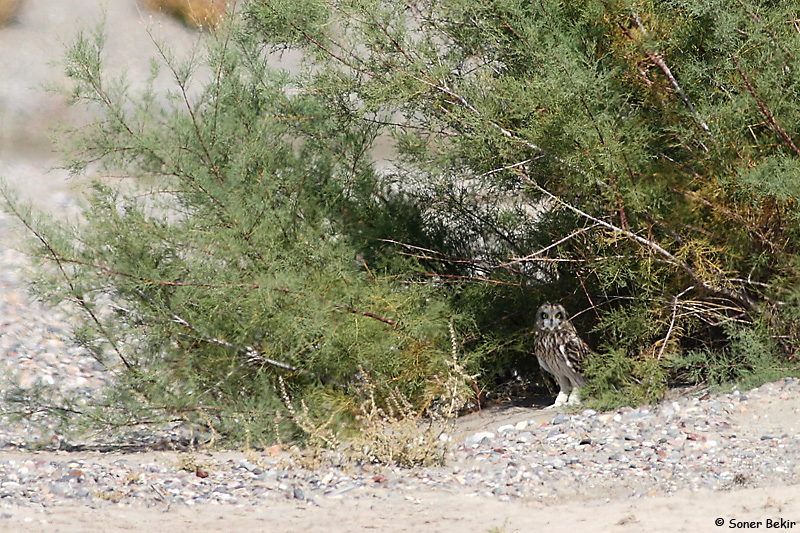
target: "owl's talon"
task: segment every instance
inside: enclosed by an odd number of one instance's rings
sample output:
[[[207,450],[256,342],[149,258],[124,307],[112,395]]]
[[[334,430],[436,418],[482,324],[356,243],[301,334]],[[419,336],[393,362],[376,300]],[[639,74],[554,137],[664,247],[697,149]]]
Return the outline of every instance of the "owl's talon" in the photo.
[[[567,403],[569,397],[564,391],[560,391],[555,401],[549,408],[557,408]]]
[[[577,389],[573,391],[572,391],[567,402],[568,405],[576,406],[581,404],[580,395],[578,390]]]

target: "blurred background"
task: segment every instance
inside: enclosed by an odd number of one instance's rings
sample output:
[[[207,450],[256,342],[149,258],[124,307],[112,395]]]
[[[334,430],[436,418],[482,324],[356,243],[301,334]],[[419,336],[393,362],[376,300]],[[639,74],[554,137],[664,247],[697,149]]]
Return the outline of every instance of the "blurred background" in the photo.
[[[79,182],[69,180],[67,171],[55,168],[60,164],[57,141],[59,125],[77,126],[89,119],[86,110],[68,106],[64,97],[53,90],[70,88],[63,61],[67,46],[81,31],[91,32],[103,26],[106,37],[104,55],[107,74],[116,75],[124,73],[133,88],[142,83],[150,73],[150,61],[157,53],[153,39],[164,42],[178,58],[197,52],[199,42],[219,19],[224,9],[224,0],[44,0],[0,0],[0,177],[40,207],[68,211],[73,202],[71,191],[80,186]],[[0,234],[0,245],[7,244],[7,235]],[[168,81],[162,73],[161,82]]]

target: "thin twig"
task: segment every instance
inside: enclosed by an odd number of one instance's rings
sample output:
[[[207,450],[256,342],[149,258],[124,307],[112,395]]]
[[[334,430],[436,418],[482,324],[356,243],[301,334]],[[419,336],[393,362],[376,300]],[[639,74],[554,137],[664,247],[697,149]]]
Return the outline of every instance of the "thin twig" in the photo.
[[[714,286],[701,279],[695,271],[687,264],[656,243],[632,232],[618,227],[612,224],[597,218],[564,201],[541,186],[524,173],[521,173],[523,177],[534,187],[551,199],[577,214],[603,227],[630,238],[646,247],[655,251],[664,257],[665,262],[681,269],[694,281],[704,289],[711,293],[723,296],[739,303],[749,310],[758,310],[758,305],[745,293],[736,293],[726,288]]]
[[[587,299],[598,320],[602,322],[602,317],[601,317],[597,308],[588,290],[587,289],[583,279],[579,272],[576,272],[576,275]]]
[[[660,68],[684,103],[693,115],[698,123],[703,129],[712,142],[715,140],[708,126],[697,111],[683,90],[658,51],[652,51],[645,50],[645,52],[651,60]],[[632,12],[632,16],[643,35],[647,36],[647,31],[636,12]],[[627,33],[628,37],[633,38],[627,29],[622,29]],[[704,147],[707,152],[708,150]]]
[[[367,311],[361,311],[357,309],[353,308],[349,306],[337,304],[333,306],[338,309],[344,310],[350,313],[359,315],[374,319],[387,324],[394,328],[400,327],[400,323],[392,319],[387,318]]]
[[[738,59],[735,55],[731,55],[737,70],[742,77],[749,91],[755,99],[760,109],[770,124],[778,133],[790,146],[796,155],[800,156],[800,150],[788,134],[777,122],[775,118],[769,110],[766,105],[756,92],[748,77],[740,67]]]
[[[173,321],[185,327],[190,330],[202,340],[206,342],[234,350],[248,357],[247,361],[252,363],[256,362],[263,363],[286,370],[316,377],[318,377],[311,372],[280,361],[275,360],[264,356],[251,346],[240,346],[207,334],[202,332],[188,321],[156,301],[148,294],[139,288],[135,290],[140,296],[159,308],[171,317]]]
[[[224,185],[224,180],[220,170],[215,161],[211,147],[209,147],[201,130],[200,122],[196,114],[196,108],[191,104],[188,93],[188,85],[189,77],[183,78],[178,71],[174,63],[174,59],[169,55],[163,44],[154,37],[149,28],[145,28],[147,33],[164,63],[172,74],[174,79],[180,90],[183,101],[192,123],[195,135],[202,149],[205,161],[210,167],[219,184]],[[193,57],[190,61],[194,61]]]
[[[488,124],[500,132],[503,136],[521,143],[532,150],[553,160],[585,177],[589,177],[588,172],[568,162],[562,158],[531,142],[520,138],[516,136],[510,131],[504,128],[494,121],[489,120]],[[414,77],[418,81],[444,93],[459,101],[464,107],[476,115],[481,116],[480,111],[471,104],[462,96],[454,92],[445,85]]]
[[[322,42],[311,35],[297,24],[293,19],[284,17],[285,22],[296,31],[302,34],[304,38],[325,53],[341,64],[353,70],[370,78],[376,75],[364,68],[361,68],[345,60],[345,58],[337,54],[332,50],[325,46]],[[276,15],[280,16],[280,10],[267,0],[260,0],[261,4],[272,11]],[[344,47],[329,37],[326,39],[342,51]],[[350,55],[355,59],[360,61],[360,59],[351,52]]]
[[[664,352],[674,327],[677,315],[678,302],[679,298],[688,292],[695,288],[691,286],[686,289],[677,295],[673,299],[673,311],[669,327],[666,335],[662,343],[657,359],[660,360]]]
[[[596,223],[588,227],[580,228],[563,238],[533,253],[521,258],[512,258],[506,265],[523,262],[536,261],[540,261],[540,259],[534,259],[534,258],[550,249],[559,245],[581,234],[591,230],[599,225]]]
[[[490,261],[482,259],[463,258],[447,256],[441,252],[398,241],[391,239],[378,239],[378,241],[398,245],[411,250],[417,250],[421,253],[401,252],[397,252],[402,255],[428,261],[438,261],[443,263],[456,264],[464,264],[469,265],[473,268],[485,272],[490,272],[497,269],[501,269],[516,275],[521,273],[519,271],[510,267],[510,263],[494,263]],[[540,259],[538,261],[551,261],[548,259]],[[531,259],[532,262],[537,260]]]
[[[19,211],[8,195],[4,188],[0,188],[0,193],[3,197],[7,206],[14,216],[40,241],[47,251],[48,254],[56,264],[69,288],[71,295],[83,310],[88,314],[98,329],[108,341],[124,365],[129,371],[133,370],[133,366],[127,360],[119,347],[88,303],[79,293],[70,276],[67,272],[63,258],[52,246],[48,239],[33,227],[32,223]]]

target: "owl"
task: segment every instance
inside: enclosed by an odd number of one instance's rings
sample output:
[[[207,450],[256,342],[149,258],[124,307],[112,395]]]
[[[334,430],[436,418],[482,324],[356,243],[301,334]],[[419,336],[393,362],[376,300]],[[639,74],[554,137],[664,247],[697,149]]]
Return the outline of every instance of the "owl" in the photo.
[[[591,351],[587,344],[581,339],[563,307],[559,304],[544,303],[538,310],[535,323],[536,335],[534,352],[542,369],[552,375],[558,382],[560,390],[554,404],[548,408],[558,407],[566,403],[573,405],[580,404],[579,388],[585,384],[585,380],[580,372],[581,366],[587,356]]]

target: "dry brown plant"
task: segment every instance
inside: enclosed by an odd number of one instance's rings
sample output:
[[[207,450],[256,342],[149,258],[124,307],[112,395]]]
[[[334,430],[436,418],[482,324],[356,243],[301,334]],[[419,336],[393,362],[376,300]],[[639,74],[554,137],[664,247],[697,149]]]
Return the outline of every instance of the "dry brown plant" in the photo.
[[[375,385],[367,372],[361,369],[361,375],[366,399],[360,407],[362,427],[360,437],[351,443],[350,455],[355,459],[366,462],[407,467],[443,465],[451,437],[455,429],[455,421],[459,412],[472,398],[470,385],[477,376],[466,374],[459,360],[459,346],[452,319],[449,328],[451,340],[451,359],[448,363],[449,369],[445,377],[432,376],[431,380],[441,391],[437,402],[421,412],[403,393],[396,389],[389,394],[383,407],[377,405],[375,399]]]
[[[182,20],[189,26],[195,28],[214,28],[219,24],[226,14],[227,4],[226,0],[143,0],[144,5],[152,10],[163,12],[176,17]],[[1,5],[6,0],[0,0]]]
[[[7,24],[17,13],[22,3],[22,0],[0,0],[0,26]]]

